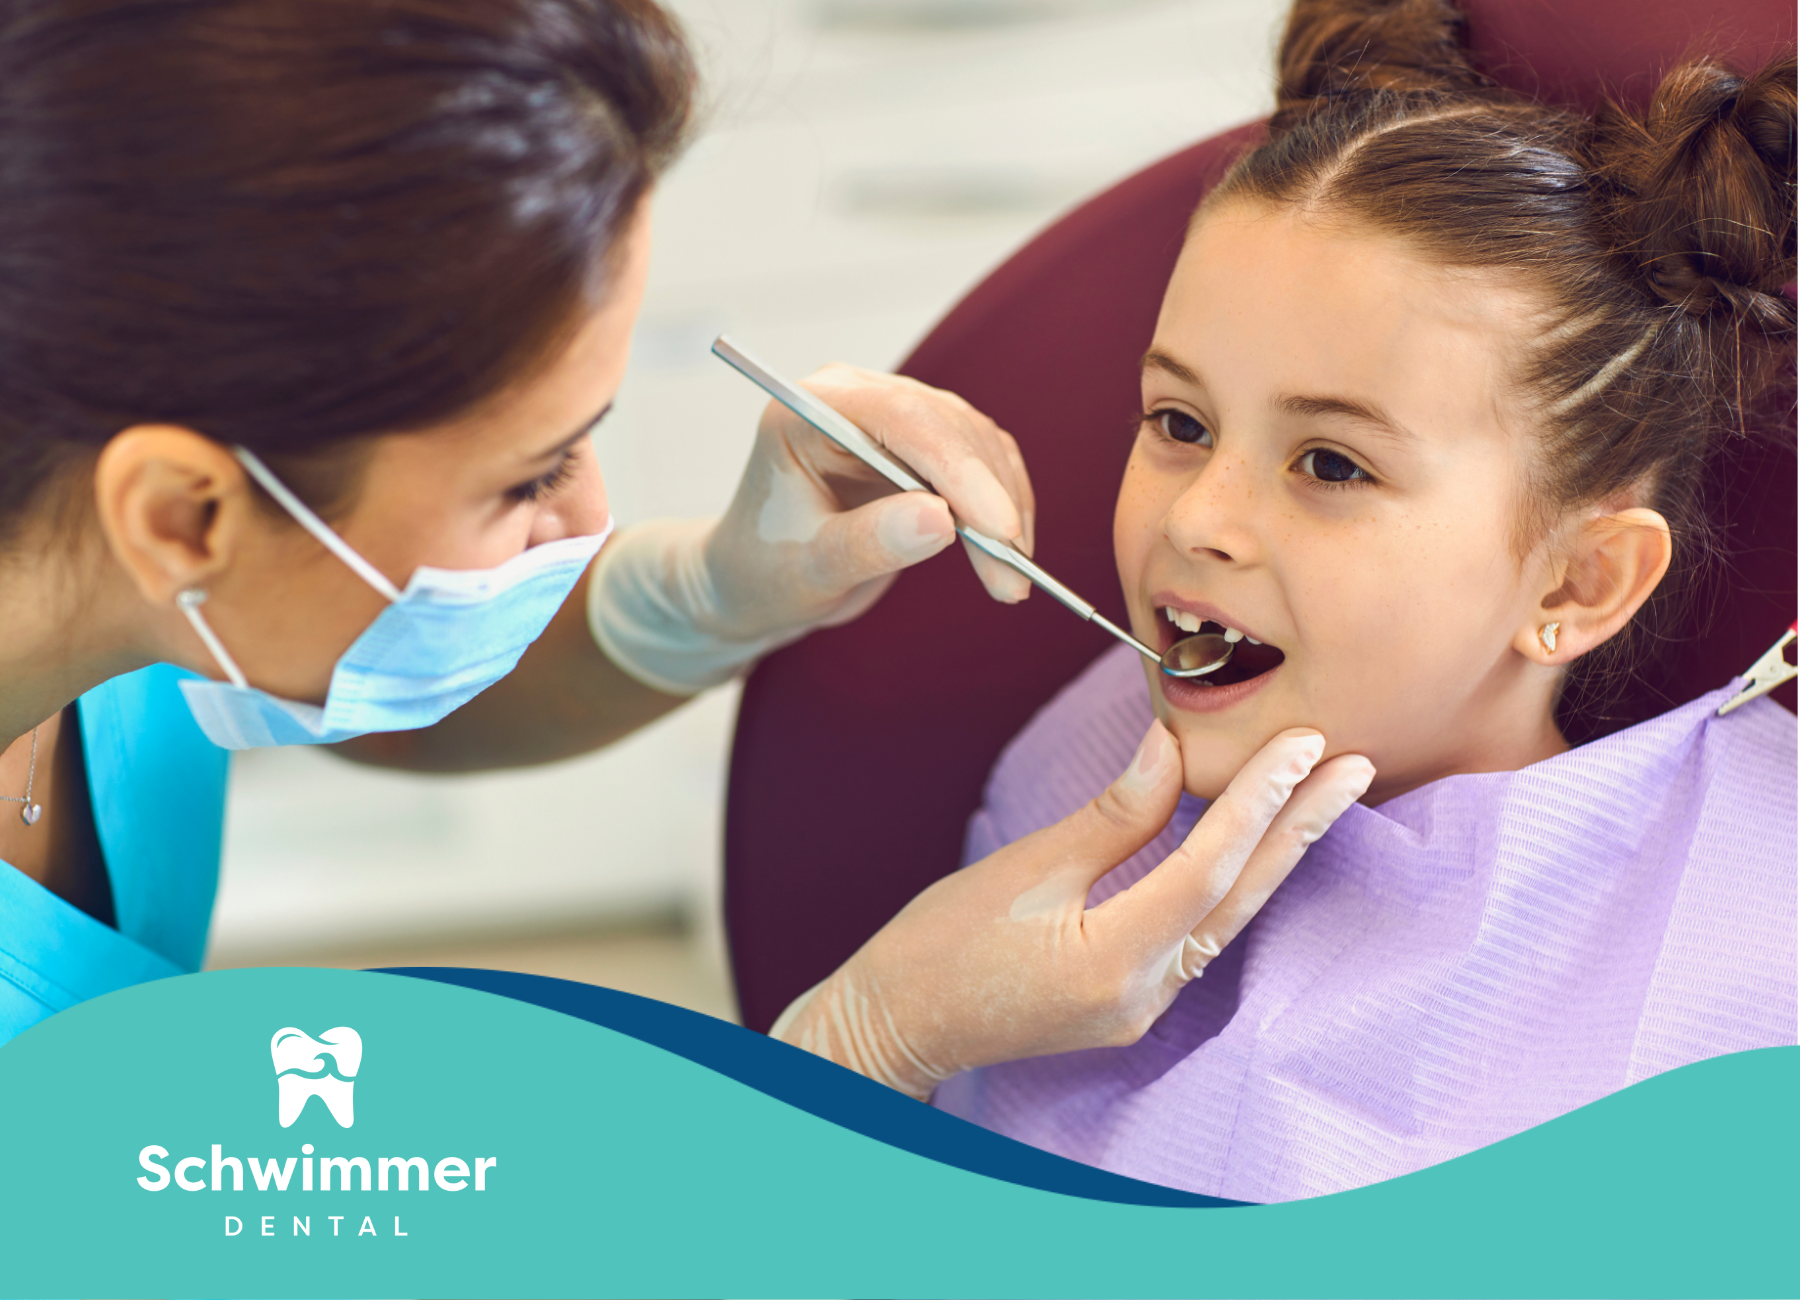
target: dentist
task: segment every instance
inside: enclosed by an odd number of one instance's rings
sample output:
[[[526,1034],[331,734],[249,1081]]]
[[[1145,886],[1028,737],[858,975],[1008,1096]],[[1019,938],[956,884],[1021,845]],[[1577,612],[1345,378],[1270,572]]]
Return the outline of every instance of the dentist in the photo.
[[[986,533],[1031,545],[1032,490],[1013,439],[958,398],[907,380],[834,366],[809,385],[921,471],[942,495],[886,495],[871,474],[775,406],[765,413],[737,496],[721,519],[614,530],[589,434],[620,387],[649,257],[648,196],[687,129],[694,71],[677,29],[647,0],[21,0],[0,13],[0,853],[0,1042],[81,999],[200,967],[217,876],[229,749],[322,742],[359,761],[441,772],[549,761],[608,744],[814,627],[857,617],[903,569],[952,543],[952,510]],[[1361,759],[1318,765],[1323,739],[1303,731],[1271,741],[1177,855],[1119,900],[1084,914],[1086,885],[1160,831],[1179,796],[1179,759],[1168,733],[1154,727],[1128,774],[1080,815],[936,885],[785,1020],[793,1040],[920,1097],[947,1072],[1014,1056],[1135,1038],[1286,873],[1305,843],[1368,783]],[[1022,599],[1024,579],[976,554],[977,571],[997,599]]]

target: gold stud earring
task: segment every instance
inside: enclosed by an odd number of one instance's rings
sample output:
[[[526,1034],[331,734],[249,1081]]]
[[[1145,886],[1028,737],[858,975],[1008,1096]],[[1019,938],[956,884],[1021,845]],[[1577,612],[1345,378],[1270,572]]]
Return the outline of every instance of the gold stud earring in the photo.
[[[1560,622],[1551,622],[1540,627],[1539,638],[1547,653],[1554,653],[1556,648],[1558,630],[1560,626]]]

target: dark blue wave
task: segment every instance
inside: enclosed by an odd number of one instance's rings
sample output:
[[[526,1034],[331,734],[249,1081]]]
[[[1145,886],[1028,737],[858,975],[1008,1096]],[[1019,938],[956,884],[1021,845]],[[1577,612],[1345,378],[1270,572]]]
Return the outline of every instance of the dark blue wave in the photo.
[[[846,1129],[949,1166],[1023,1186],[1088,1199],[1136,1205],[1183,1207],[1232,1207],[1244,1203],[1175,1190],[1104,1171],[1039,1150],[914,1101],[864,1077],[781,1042],[703,1014],[620,991],[542,976],[468,968],[389,968],[380,972],[458,985],[557,1011],[616,1031],[675,1054]]]

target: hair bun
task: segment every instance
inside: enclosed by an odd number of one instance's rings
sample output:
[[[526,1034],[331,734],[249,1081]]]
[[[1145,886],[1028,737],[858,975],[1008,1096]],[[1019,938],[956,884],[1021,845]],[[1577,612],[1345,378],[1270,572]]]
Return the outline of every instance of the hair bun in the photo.
[[[1278,135],[1332,101],[1354,93],[1436,93],[1473,90],[1493,84],[1469,65],[1464,42],[1465,16],[1448,0],[1295,0],[1278,54],[1277,110],[1270,127]]]
[[[1672,253],[1660,264],[1650,269],[1649,280],[1655,292],[1667,302],[1693,316],[1705,318],[1724,313],[1732,314],[1744,323],[1772,335],[1792,334],[1796,327],[1796,303],[1783,293],[1766,291],[1695,271],[1696,258]]]
[[[1795,303],[1781,291],[1795,270],[1795,60],[1790,54],[1746,79],[1709,60],[1685,64],[1666,76],[1641,121],[1613,108],[1601,125],[1601,170],[1618,185],[1626,245],[1638,256],[1649,288],[1667,303],[1694,317],[1728,319],[1774,336],[1793,335],[1796,321]]]

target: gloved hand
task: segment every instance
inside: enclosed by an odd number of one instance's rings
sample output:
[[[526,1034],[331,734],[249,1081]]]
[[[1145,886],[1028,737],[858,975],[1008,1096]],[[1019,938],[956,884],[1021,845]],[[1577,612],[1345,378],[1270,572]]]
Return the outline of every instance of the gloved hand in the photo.
[[[588,613],[592,634],[610,659],[640,681],[671,694],[688,694],[726,680],[762,655],[816,627],[850,621],[880,597],[898,571],[943,550],[954,538],[951,511],[978,530],[1031,550],[1035,508],[1029,480],[1014,440],[962,399],[912,380],[836,364],[813,374],[803,385],[913,467],[939,494],[895,493],[886,481],[774,401],[762,416],[750,461],[727,513],[719,520],[657,521],[623,529],[603,550],[590,579]],[[970,548],[978,575],[997,600],[1021,601],[1031,588],[1019,573]]]
[[[1179,799],[1182,767],[1176,742],[1155,722],[1126,772],[1086,808],[929,886],[829,978],[788,1007],[770,1034],[923,1100],[950,1075],[976,1066],[1070,1050],[1133,1043],[1259,910],[1306,850],[1368,787],[1375,770],[1361,755],[1341,755],[1319,765],[1325,738],[1305,728],[1281,732],[1250,759],[1177,850],[1131,888],[1088,910],[1085,897],[1095,881],[1150,841],[1166,825]]]

